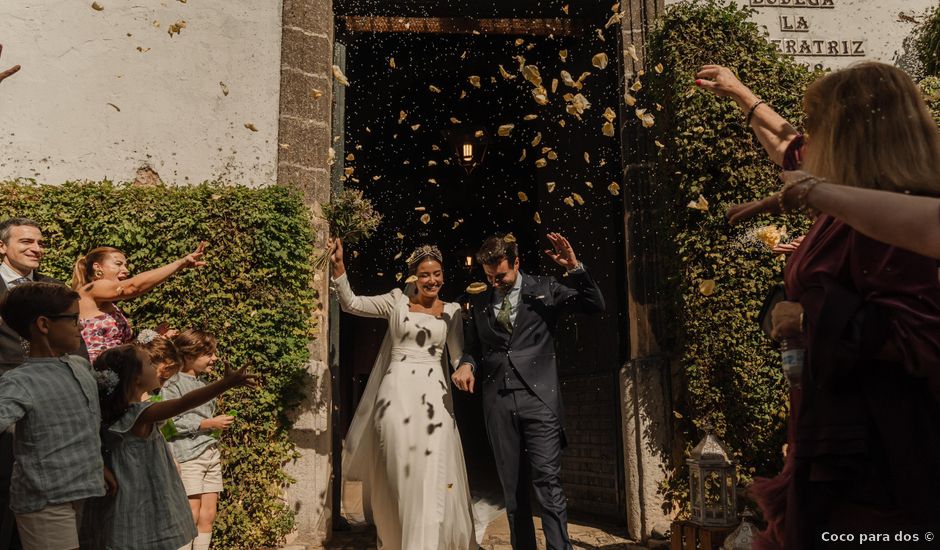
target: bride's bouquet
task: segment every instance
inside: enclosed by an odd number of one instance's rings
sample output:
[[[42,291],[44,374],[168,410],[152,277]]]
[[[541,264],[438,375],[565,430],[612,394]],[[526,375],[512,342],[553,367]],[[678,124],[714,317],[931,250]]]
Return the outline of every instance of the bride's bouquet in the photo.
[[[381,214],[376,211],[371,201],[363,196],[362,191],[354,189],[345,189],[333,195],[330,203],[322,206],[323,216],[328,221],[330,228],[330,234],[341,239],[344,244],[354,244],[363,239],[369,238],[380,224],[382,219]],[[319,271],[325,267],[331,251],[325,250],[314,262],[315,269]]]

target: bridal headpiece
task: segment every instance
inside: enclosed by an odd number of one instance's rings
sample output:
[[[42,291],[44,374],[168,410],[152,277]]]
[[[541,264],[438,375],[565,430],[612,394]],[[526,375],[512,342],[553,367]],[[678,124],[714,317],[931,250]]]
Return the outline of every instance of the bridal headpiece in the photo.
[[[443,257],[441,252],[436,246],[430,245],[422,245],[415,249],[407,259],[406,262],[409,268],[413,268],[424,259],[428,257],[432,258],[442,264],[443,264]]]

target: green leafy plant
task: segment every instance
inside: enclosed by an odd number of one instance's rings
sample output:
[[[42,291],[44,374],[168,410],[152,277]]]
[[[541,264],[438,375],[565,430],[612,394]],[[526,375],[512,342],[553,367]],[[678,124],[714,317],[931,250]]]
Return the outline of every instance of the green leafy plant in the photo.
[[[656,231],[665,238],[667,262],[663,270],[670,292],[666,299],[675,315],[674,338],[674,450],[663,488],[666,512],[688,510],[687,454],[703,435],[703,427],[709,423],[734,453],[744,483],[754,474],[772,475],[780,469],[788,408],[786,385],[781,373],[779,354],[759,329],[756,318],[766,292],[782,281],[783,261],[773,256],[755,235],[756,227],[769,224],[786,225],[791,236],[799,235],[807,228],[807,219],[765,218],[743,228],[730,227],[723,216],[728,205],[764,197],[780,187],[779,171],[746,126],[741,111],[732,101],[695,88],[695,74],[702,64],[719,64],[733,68],[742,80],[784,117],[798,124],[801,117],[801,98],[812,73],[778,54],[749,19],[749,11],[729,2],[698,0],[671,6],[648,38],[648,65],[658,70],[643,77],[636,105],[657,117],[647,139],[658,142],[650,160],[655,164],[653,183],[663,215],[655,217]]]
[[[923,22],[915,29],[913,44],[915,54],[923,72],[924,76],[940,76],[940,5],[926,12]]]
[[[0,217],[29,216],[39,222],[49,243],[42,269],[47,274],[68,282],[75,259],[96,245],[112,245],[124,250],[135,273],[160,266],[193,250],[199,241],[207,241],[206,267],[181,273],[143,296],[123,304],[137,329],[152,328],[163,322],[174,328],[198,327],[209,330],[218,336],[221,357],[233,365],[247,365],[262,378],[261,388],[231,392],[222,397],[220,408],[238,419],[221,437],[225,483],[215,528],[214,548],[237,550],[277,548],[293,527],[294,513],[282,499],[283,488],[292,482],[282,467],[298,455],[287,433],[290,423],[287,413],[299,403],[309,382],[305,377],[313,315],[318,299],[312,285],[313,234],[309,212],[298,196],[282,186],[257,189],[209,184],[187,187],[150,187],[117,185],[110,183],[69,183],[59,186],[42,186],[21,182],[0,184]]]

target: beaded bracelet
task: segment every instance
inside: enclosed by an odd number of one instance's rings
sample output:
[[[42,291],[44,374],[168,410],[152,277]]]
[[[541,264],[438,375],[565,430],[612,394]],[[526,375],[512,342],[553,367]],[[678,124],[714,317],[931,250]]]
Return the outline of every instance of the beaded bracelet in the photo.
[[[749,109],[747,113],[745,121],[745,125],[749,127],[755,111],[758,106],[766,102],[762,99],[758,99]]]

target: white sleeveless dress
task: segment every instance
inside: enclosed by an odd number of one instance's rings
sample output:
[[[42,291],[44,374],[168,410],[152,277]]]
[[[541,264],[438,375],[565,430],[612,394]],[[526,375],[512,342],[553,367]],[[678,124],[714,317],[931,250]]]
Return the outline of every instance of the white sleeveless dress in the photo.
[[[472,550],[478,548],[474,533],[469,487],[460,439],[453,413],[449,372],[443,360],[446,348],[452,367],[458,366],[463,346],[461,309],[458,304],[446,302],[442,318],[409,311],[409,299],[399,288],[380,296],[355,296],[345,274],[332,282],[343,311],[365,317],[386,318],[389,322],[388,331],[346,438],[343,461],[344,480],[362,481],[364,509],[376,526],[379,550]]]

